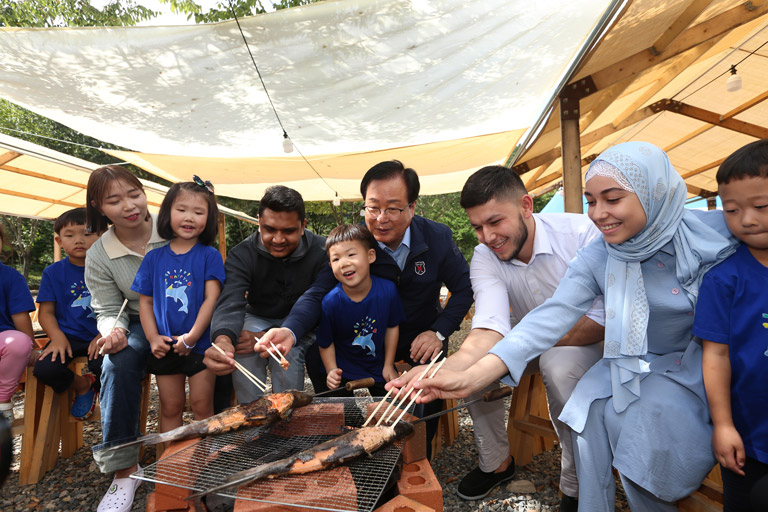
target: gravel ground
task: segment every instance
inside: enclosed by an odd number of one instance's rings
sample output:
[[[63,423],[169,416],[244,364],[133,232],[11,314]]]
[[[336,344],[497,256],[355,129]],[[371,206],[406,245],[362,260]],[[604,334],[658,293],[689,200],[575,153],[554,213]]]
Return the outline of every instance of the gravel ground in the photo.
[[[560,461],[558,448],[538,455],[530,464],[518,468],[513,482],[498,487],[483,500],[465,501],[456,496],[456,489],[461,478],[477,464],[477,454],[474,441],[471,420],[463,410],[459,414],[459,435],[452,445],[440,451],[432,463],[437,477],[443,487],[444,507],[445,511],[470,512],[531,512],[536,511],[549,512],[558,510],[559,499],[557,485],[559,478]],[[20,435],[13,439],[15,458],[12,471],[0,492],[0,511],[93,511],[111,481],[111,477],[100,473],[93,462],[90,447],[100,442],[100,425],[87,422],[84,429],[85,446],[69,459],[59,459],[57,465],[37,485],[18,487],[18,458],[20,450]],[[145,481],[138,490],[133,507],[134,511],[145,511],[145,498],[154,485]],[[150,429],[155,432],[157,417],[156,389],[153,389],[153,397],[150,407]],[[469,322],[465,321],[460,332],[452,337],[452,349],[457,349],[469,330]],[[18,393],[14,398],[16,416],[23,416],[23,393]],[[146,449],[140,464],[145,465],[154,462],[154,450]],[[621,492],[617,499],[617,512],[630,511]]]

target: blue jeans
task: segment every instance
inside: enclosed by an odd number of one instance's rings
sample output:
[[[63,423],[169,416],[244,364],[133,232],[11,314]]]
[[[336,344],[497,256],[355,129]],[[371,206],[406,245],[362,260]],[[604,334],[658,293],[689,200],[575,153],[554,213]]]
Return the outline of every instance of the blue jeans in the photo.
[[[138,317],[132,317],[129,325],[128,346],[119,352],[105,355],[102,364],[100,401],[103,444],[93,448],[95,460],[103,473],[110,473],[117,470],[129,468],[138,462],[139,446],[131,447],[121,450],[116,450],[102,454],[97,450],[109,446],[134,439],[140,434],[139,427],[142,387],[142,381],[145,375],[147,359],[150,353],[149,344],[145,337]]]
[[[235,359],[244,366],[263,382],[266,382],[267,368],[269,368],[271,374],[272,392],[281,392],[289,389],[304,390],[304,374],[305,354],[308,346],[314,342],[314,333],[312,332],[305,336],[294,345],[285,357],[290,363],[289,369],[285,370],[271,357],[263,358],[259,354],[235,355]],[[249,403],[259,398],[263,393],[249,380],[241,372],[235,371],[232,376],[238,402],[242,404]],[[271,319],[259,317],[246,313],[243,329],[254,332],[259,332],[268,329],[272,326],[281,325],[283,319]]]

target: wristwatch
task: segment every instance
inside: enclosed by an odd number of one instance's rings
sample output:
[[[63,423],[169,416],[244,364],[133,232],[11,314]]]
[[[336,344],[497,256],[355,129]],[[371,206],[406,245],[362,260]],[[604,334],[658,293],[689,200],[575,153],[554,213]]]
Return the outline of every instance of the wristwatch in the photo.
[[[439,341],[444,342],[446,338],[438,331],[435,331],[435,334]]]

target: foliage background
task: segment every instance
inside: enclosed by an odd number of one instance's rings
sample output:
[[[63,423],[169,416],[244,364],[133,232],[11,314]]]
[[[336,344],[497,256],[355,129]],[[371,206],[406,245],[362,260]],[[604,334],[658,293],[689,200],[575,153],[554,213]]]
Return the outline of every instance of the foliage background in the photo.
[[[130,0],[113,0],[100,9],[92,6],[90,0],[7,0],[0,8],[0,26],[19,27],[108,26],[131,26],[160,14]],[[0,131],[97,164],[116,163],[116,159],[97,148],[126,149],[91,138],[0,98]],[[37,287],[43,269],[53,262],[53,222],[2,215],[0,219],[7,233],[0,257],[24,274],[32,288]],[[459,205],[459,193],[420,197],[415,213],[447,225],[452,229],[456,243],[469,262],[477,242],[467,217]],[[338,208],[328,202],[308,202],[307,207],[308,229],[324,236],[337,224],[361,222],[360,212],[363,202],[343,203]],[[184,13],[197,23],[209,23],[233,19],[228,0],[219,2],[216,7],[205,12],[192,0],[161,0],[177,13]],[[226,245],[231,248],[253,232],[254,225],[228,217],[226,224]],[[267,10],[260,0],[233,0],[232,8],[238,17],[263,13]],[[220,203],[255,217],[258,211],[258,202],[219,197]],[[312,3],[318,0],[281,0],[272,4],[276,10]],[[170,184],[133,166],[126,166],[139,177],[166,185]],[[551,193],[534,199],[536,212],[540,210],[551,197]]]

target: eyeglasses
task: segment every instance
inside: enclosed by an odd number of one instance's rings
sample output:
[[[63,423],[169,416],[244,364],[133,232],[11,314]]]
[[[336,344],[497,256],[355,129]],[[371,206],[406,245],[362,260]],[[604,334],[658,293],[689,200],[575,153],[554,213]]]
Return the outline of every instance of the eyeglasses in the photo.
[[[197,175],[193,175],[193,182],[199,186],[206,188],[209,192],[213,194],[214,192],[214,185],[209,181],[208,180],[204,181],[198,176]]]
[[[406,207],[402,208],[390,207],[383,209],[376,207],[368,206],[364,206],[360,213],[363,217],[366,213],[374,218],[378,218],[382,213],[385,213],[387,217],[393,220],[397,219],[403,212],[411,207],[414,203],[408,203]]]

